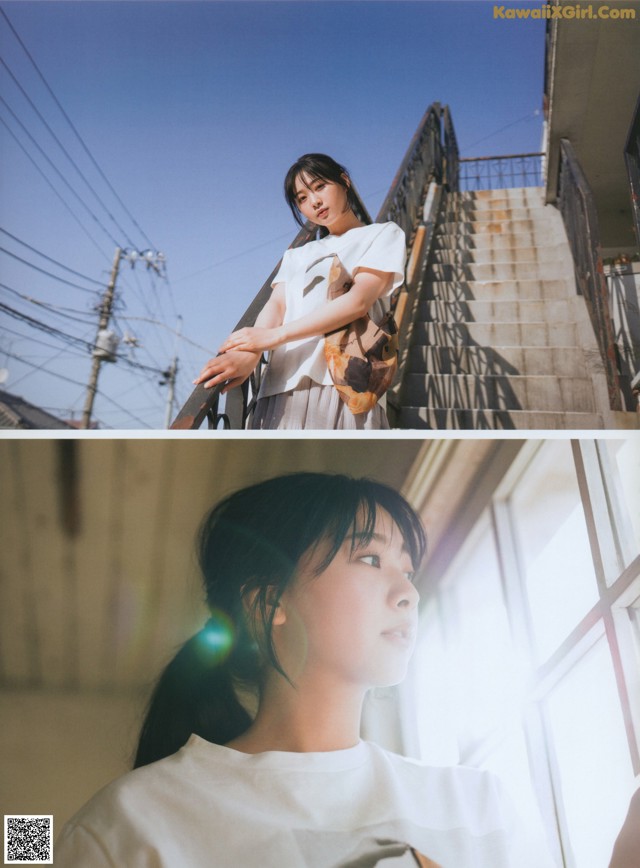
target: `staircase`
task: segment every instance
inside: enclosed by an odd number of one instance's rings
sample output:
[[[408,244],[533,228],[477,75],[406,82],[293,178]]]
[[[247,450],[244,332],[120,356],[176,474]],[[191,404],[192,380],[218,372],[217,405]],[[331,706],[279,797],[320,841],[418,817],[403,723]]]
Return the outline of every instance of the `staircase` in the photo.
[[[596,429],[605,427],[608,399],[600,355],[583,297],[577,295],[572,258],[561,215],[553,206],[544,206],[542,187],[528,187],[447,194],[444,200],[413,318],[408,359],[397,394],[399,412],[396,423],[399,428],[454,429]]]

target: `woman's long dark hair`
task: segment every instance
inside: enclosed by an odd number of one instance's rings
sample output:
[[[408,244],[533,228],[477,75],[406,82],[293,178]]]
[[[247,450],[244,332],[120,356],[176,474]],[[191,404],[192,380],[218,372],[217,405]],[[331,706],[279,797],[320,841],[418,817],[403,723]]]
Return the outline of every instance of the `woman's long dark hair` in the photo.
[[[150,701],[140,738],[134,765],[138,767],[172,754],[185,744],[192,732],[213,743],[224,744],[242,734],[251,725],[251,717],[237,698],[236,687],[260,689],[266,667],[274,667],[284,675],[272,641],[272,621],[278,601],[294,577],[302,557],[322,541],[329,541],[329,550],[316,571],[319,576],[331,562],[349,535],[355,547],[357,534],[373,535],[378,508],[387,511],[399,529],[415,568],[420,564],[426,545],[423,527],[415,512],[398,492],[378,482],[339,475],[315,473],[297,473],[276,477],[238,491],[218,503],[205,518],[200,531],[198,550],[210,618],[204,628],[187,641],[161,675]]]
[[[313,180],[322,180],[337,183],[347,191],[347,205],[361,220],[363,216],[360,212],[359,203],[346,168],[329,156],[321,153],[310,153],[302,156],[290,167],[285,177],[284,186],[284,196],[298,225],[304,225],[305,219],[298,208],[296,192],[296,179],[303,173]]]

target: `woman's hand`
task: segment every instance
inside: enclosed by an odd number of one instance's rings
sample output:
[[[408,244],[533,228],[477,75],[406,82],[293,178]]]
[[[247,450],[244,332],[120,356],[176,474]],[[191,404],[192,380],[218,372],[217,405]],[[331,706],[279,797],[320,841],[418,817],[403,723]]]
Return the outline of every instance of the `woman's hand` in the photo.
[[[284,330],[282,326],[269,328],[261,327],[246,327],[232,333],[222,345],[220,349],[221,354],[231,350],[260,353],[276,348],[285,342]]]
[[[203,384],[205,388],[210,388],[223,382],[228,381],[222,390],[222,394],[237,386],[241,385],[251,374],[260,361],[260,352],[229,351],[221,354],[207,362],[198,376],[194,381],[194,385]]]

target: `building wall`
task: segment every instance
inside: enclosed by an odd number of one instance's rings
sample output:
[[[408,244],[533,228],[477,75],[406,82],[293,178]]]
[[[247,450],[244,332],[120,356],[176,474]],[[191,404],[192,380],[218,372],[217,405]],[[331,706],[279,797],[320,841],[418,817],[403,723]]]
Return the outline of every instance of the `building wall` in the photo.
[[[96,791],[130,768],[143,706],[143,699],[137,695],[116,694],[108,695],[88,692],[74,693],[58,691],[4,691],[0,695],[2,710],[2,726],[0,730],[0,814],[54,814],[54,836],[58,835],[63,825]]]

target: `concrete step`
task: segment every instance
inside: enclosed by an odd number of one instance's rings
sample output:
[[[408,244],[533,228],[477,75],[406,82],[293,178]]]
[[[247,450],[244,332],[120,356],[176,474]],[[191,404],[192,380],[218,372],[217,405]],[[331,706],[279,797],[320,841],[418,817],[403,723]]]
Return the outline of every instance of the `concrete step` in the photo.
[[[523,202],[534,205],[542,203],[544,199],[544,187],[513,187],[488,190],[464,191],[451,194],[448,200],[458,203],[473,203],[477,207],[482,207],[495,202]]]
[[[577,431],[599,429],[605,427],[601,414],[506,410],[493,410],[417,407],[406,406],[401,409],[397,426],[401,429],[459,430],[573,430]]]
[[[477,409],[508,410],[536,410],[556,412],[595,412],[596,408],[592,383],[591,379],[549,375],[531,376],[509,375],[472,375],[408,374],[404,381],[402,395],[403,405],[459,409],[470,407]]]
[[[431,322],[429,323],[416,323],[413,331],[412,342],[416,345],[462,346],[479,345],[485,347],[542,347],[579,346],[576,324],[547,322],[531,323],[484,323],[480,322],[454,323]]]
[[[439,299],[422,301],[418,305],[416,313],[416,322],[473,322],[529,323],[549,321],[556,323],[567,322],[575,322],[576,316],[573,301],[569,299],[551,300],[527,300],[483,301],[460,299],[449,301]]]
[[[447,248],[434,248],[431,263],[450,264],[496,264],[504,262],[510,263],[543,262],[565,262],[571,255],[564,242],[542,246],[494,247],[475,249],[465,249],[453,245]]]
[[[527,280],[495,281],[434,281],[424,286],[423,299],[440,299],[448,301],[460,299],[483,301],[557,299],[576,297],[575,281],[570,279],[542,280],[531,279]]]
[[[570,279],[574,274],[573,261],[563,260],[546,262],[542,259],[535,262],[502,262],[451,264],[434,262],[427,267],[426,276],[427,281],[498,281]]]
[[[550,209],[554,210],[552,206],[546,206],[541,203],[535,206],[523,205],[513,202],[503,207],[493,206],[489,208],[478,209],[464,206],[450,207],[446,208],[441,215],[443,222],[449,223],[454,222],[480,222],[502,220],[507,220],[511,221],[524,219],[543,220]]]
[[[501,374],[522,375],[554,375],[559,372],[568,377],[582,377],[585,371],[585,355],[581,348],[569,346],[547,347],[533,347],[437,346],[422,346],[411,346],[407,363],[407,373],[419,373],[493,375]]]
[[[561,245],[566,243],[564,234],[559,232],[555,227],[544,226],[539,228],[534,232],[510,232],[499,234],[481,233],[477,235],[463,234],[448,234],[439,229],[434,233],[433,250],[453,250],[478,251],[488,249],[506,249]]]
[[[546,213],[544,217],[520,218],[511,220],[506,219],[451,221],[443,221],[440,225],[439,230],[440,234],[447,234],[457,237],[468,235],[489,234],[509,234],[527,232],[548,232],[552,229],[558,232],[558,237],[565,238],[562,227],[556,224],[556,220],[547,219]]]

